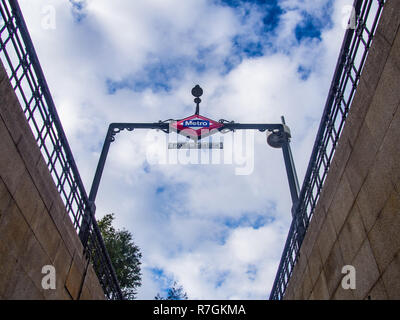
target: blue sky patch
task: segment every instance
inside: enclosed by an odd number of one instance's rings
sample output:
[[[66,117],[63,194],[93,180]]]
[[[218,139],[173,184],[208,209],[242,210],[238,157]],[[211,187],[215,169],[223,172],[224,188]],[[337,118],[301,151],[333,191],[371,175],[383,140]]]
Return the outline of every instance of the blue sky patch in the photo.
[[[278,0],[220,0],[215,2],[218,4],[228,6],[236,10],[241,17],[242,23],[246,23],[250,17],[251,10],[254,10],[260,15],[261,19],[257,26],[259,30],[254,30],[257,34],[261,35],[271,31],[275,30],[279,23],[281,16],[284,12],[280,6]]]
[[[151,273],[152,271],[153,276],[157,278],[158,279],[159,279],[165,276],[164,273],[163,269],[157,268],[150,268]]]
[[[225,225],[230,228],[234,229],[240,227],[251,227],[254,229],[258,229],[271,221],[272,218],[264,215],[247,213],[249,214],[244,214],[239,218],[225,218],[223,221],[224,225]]]
[[[229,271],[223,271],[218,274],[217,279],[215,283],[215,288],[218,288],[222,286],[228,277],[230,273]]]
[[[254,58],[273,53],[275,45],[270,40],[275,34],[281,16],[284,12],[280,6],[278,0],[267,1],[255,0],[215,0],[216,5],[229,6],[234,10],[241,21],[243,28],[251,26],[253,34],[250,38],[248,34],[237,33],[232,39],[232,50],[226,57],[216,55],[216,45],[205,47],[199,47],[195,57],[181,56],[166,57],[154,55],[149,56],[149,62],[138,72],[122,80],[106,79],[107,94],[115,94],[118,90],[125,89],[140,93],[150,88],[154,93],[165,92],[171,92],[174,83],[182,79],[189,69],[201,74],[211,69],[218,69],[223,76],[236,67],[245,59]],[[332,4],[329,0],[319,16],[313,16],[306,12],[302,12],[303,20],[295,28],[294,35],[298,42],[308,38],[321,40],[321,32],[332,24],[329,14]],[[80,2],[70,1],[77,12],[82,12],[84,5]],[[299,73],[304,81],[309,75],[308,70],[299,68]]]
[[[158,293],[160,293],[161,296],[166,296],[166,294],[168,289],[168,285],[172,282],[171,281],[165,274],[163,269],[154,267],[155,268],[149,268],[150,271],[154,280],[160,283],[160,291],[154,294],[154,298],[157,294]]]
[[[181,205],[183,204],[187,204],[186,197],[187,199],[187,193],[189,186],[187,183],[171,183],[160,181],[160,183],[153,189],[154,191],[155,200],[154,204],[156,209],[159,214],[165,218],[170,216],[173,214],[177,214],[183,216],[189,214],[189,210],[187,205]]]
[[[252,28],[252,36],[240,32],[231,38],[232,47],[231,52],[225,56],[219,56],[216,52],[216,45],[197,48],[197,53],[195,57],[182,56],[175,56],[167,57],[155,55],[149,55],[149,63],[143,66],[142,70],[122,80],[106,79],[107,93],[111,95],[122,89],[126,89],[141,93],[150,88],[154,93],[171,92],[175,83],[180,81],[189,69],[201,75],[211,69],[218,69],[221,75],[227,74],[236,67],[245,59],[261,57],[267,54],[273,54],[277,49],[275,44],[271,41],[276,35],[281,16],[285,13],[279,4],[279,0],[214,0],[215,5],[228,6],[234,10],[244,28]],[[308,39],[316,39],[321,40],[321,32],[332,25],[330,14],[333,0],[327,2],[317,16],[311,15],[306,12],[302,12],[303,20],[295,27],[294,36],[298,42]],[[75,12],[84,12],[85,2],[70,0]],[[310,71],[300,68],[298,72],[303,80],[307,79]]]
[[[300,41],[306,38],[316,38],[321,41],[321,33],[322,29],[319,21],[311,16],[307,14],[304,14],[304,19],[301,24],[297,25],[295,29],[295,35],[297,40]]]
[[[301,79],[305,81],[306,80],[308,79],[312,71],[311,70],[311,69],[301,65],[297,68],[297,73],[299,74]]]
[[[145,161],[142,166],[143,170],[145,173],[149,173],[151,172],[151,168],[150,164],[146,161]]]
[[[321,15],[317,16],[313,16],[306,12],[302,12],[303,20],[295,29],[295,35],[297,40],[301,41],[304,39],[311,38],[321,40],[321,35],[323,31],[332,27],[333,26],[333,22],[331,18],[331,13],[333,9],[333,0],[330,0],[320,9]]]
[[[109,79],[106,80],[107,93],[111,95],[115,93],[120,90],[125,89],[131,90],[135,92],[142,92],[147,89],[150,88],[153,92],[158,93],[163,91],[168,92],[172,89],[170,85],[167,80],[164,82],[152,81],[149,79],[143,78],[142,80],[128,79],[120,81],[116,81]]]
[[[122,89],[128,89],[137,92],[142,92],[149,88],[155,93],[164,92],[169,92],[172,90],[172,86],[171,82],[176,79],[181,79],[186,70],[188,63],[188,59],[179,57],[172,59],[168,59],[157,62],[149,63],[144,66],[142,70],[127,78],[118,81],[110,79],[106,80],[107,94],[113,94]]]
[[[249,280],[254,281],[256,279],[257,271],[258,271],[256,266],[252,264],[250,264],[247,269],[246,274]]]
[[[269,43],[269,35],[274,33],[278,25],[283,11],[280,7],[277,0],[266,1],[264,0],[220,0],[215,3],[221,5],[228,6],[234,9],[239,17],[243,25],[254,24],[251,25],[254,36],[249,38],[247,34],[237,34],[232,40],[232,53],[224,62],[225,69],[223,73],[227,73],[237,66],[243,59],[259,57],[265,55],[265,48]],[[251,21],[249,20],[255,16],[259,17],[259,21]],[[255,12],[255,15],[250,14]]]
[[[69,0],[70,3],[72,7],[71,8],[72,14],[75,22],[79,23],[80,22],[86,17],[86,11],[85,13],[86,6],[87,4],[85,0]]]
[[[238,36],[234,37],[233,42],[234,54],[238,55],[242,55],[248,58],[254,57],[258,57],[263,55],[263,46],[261,42],[251,41],[248,40],[247,37],[238,35]]]
[[[277,1],[271,1],[274,3],[268,5],[265,11],[265,14],[262,21],[263,21],[264,31],[270,31],[275,30],[279,23],[280,20],[280,16],[285,12],[278,6]]]
[[[165,191],[165,187],[163,186],[159,186],[161,187],[157,187],[156,192],[156,194],[159,194],[164,192]]]

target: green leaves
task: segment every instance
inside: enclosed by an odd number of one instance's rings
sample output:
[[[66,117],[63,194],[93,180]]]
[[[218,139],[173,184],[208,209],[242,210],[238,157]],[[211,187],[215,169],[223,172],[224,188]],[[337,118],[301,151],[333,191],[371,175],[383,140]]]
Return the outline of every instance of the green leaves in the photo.
[[[113,213],[104,216],[98,223],[99,228],[102,234],[105,245],[108,252],[125,298],[131,300],[135,299],[137,292],[137,288],[141,286],[141,267],[140,269],[142,255],[138,246],[134,244],[132,234],[127,230],[117,230],[111,225],[115,217]]]

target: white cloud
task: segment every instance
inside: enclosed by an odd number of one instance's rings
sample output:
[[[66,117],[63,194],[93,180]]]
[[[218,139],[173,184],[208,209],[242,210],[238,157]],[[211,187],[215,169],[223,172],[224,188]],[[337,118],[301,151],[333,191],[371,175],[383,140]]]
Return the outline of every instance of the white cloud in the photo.
[[[177,1],[123,1],[89,0],[85,9],[85,18],[76,23],[68,1],[42,0],[33,1],[21,0],[21,6],[64,127],[85,185],[89,189],[109,122],[148,122],[188,116],[195,111],[190,89],[197,83],[205,89],[200,108],[202,114],[216,120],[223,118],[240,122],[280,122],[280,116],[284,115],[293,135],[292,148],[300,180],[304,175],[344,33],[341,25],[343,18],[341,8],[351,0],[334,1],[331,13],[321,9],[328,0],[310,1],[287,0],[279,2],[284,11],[276,30],[271,33],[259,33],[262,11],[250,6],[250,15],[245,20],[243,12],[205,0]],[[161,290],[162,282],[150,271],[154,268],[163,269],[166,275],[179,280],[192,299],[266,299],[274,278],[291,218],[289,191],[281,151],[267,147],[265,133],[255,133],[254,173],[247,176],[235,176],[235,165],[151,165],[146,170],[147,132],[136,130],[132,133],[122,131],[112,145],[96,201],[98,217],[115,211],[117,227],[130,229],[143,253],[143,285],[138,298],[151,299]],[[293,30],[302,22],[304,11],[319,18],[329,16],[334,24],[322,30],[321,40],[304,39],[298,43]],[[234,56],[233,40],[236,35],[266,44],[262,56]],[[142,90],[132,90],[138,81],[147,79],[151,85],[159,75],[154,69],[172,67],[176,68],[167,77],[171,90],[153,90],[150,84]],[[52,4],[56,9],[58,27],[54,30],[43,30],[41,7]],[[115,81],[126,87],[108,95],[107,80]],[[231,72],[225,72],[224,62],[231,58],[236,61]],[[300,66],[310,72],[304,79],[298,71]],[[258,216],[267,219],[258,226],[253,225]],[[205,69],[200,70],[192,64],[203,64]],[[159,186],[165,189],[157,193]]]

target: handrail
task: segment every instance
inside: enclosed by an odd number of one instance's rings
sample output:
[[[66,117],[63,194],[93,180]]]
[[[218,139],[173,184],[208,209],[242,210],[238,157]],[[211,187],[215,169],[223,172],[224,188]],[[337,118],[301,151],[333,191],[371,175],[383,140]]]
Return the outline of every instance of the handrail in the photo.
[[[355,93],[359,82],[360,78],[378,23],[385,1],[381,0],[355,0],[353,6],[355,15],[354,28],[347,28],[328,95],[308,166],[301,190],[298,204],[294,211],[294,218],[291,224],[280,262],[270,295],[270,300],[278,300],[283,299],[286,289],[299,255],[300,248],[308,226],[312,217],[331,163]],[[375,12],[371,13],[374,1],[377,6]]]
[[[83,244],[87,258],[91,261],[107,298],[112,299],[123,299],[123,295],[118,282],[116,275],[94,216],[94,207],[90,205],[87,195],[71,150],[60,120],[53,100],[28,30],[17,0],[0,0],[0,57],[8,73],[10,82],[20,102],[22,108],[53,179],[75,229],[78,234],[82,226],[84,213],[88,209],[90,213],[89,232],[87,240]]]

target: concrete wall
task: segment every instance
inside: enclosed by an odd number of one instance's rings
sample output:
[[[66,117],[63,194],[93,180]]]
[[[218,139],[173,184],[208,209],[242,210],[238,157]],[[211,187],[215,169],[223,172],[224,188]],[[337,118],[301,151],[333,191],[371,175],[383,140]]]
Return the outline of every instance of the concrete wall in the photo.
[[[85,277],[86,259],[82,256],[83,248],[59,195],[17,99],[2,64],[0,62],[0,299],[77,299],[83,282],[83,289],[80,299],[104,299],[104,294],[93,269],[90,264]],[[47,274],[42,274],[42,268],[45,264],[55,266],[56,276],[56,290],[46,290],[41,287],[42,279]]]
[[[300,252],[300,259],[293,271],[286,294],[284,299],[400,299],[400,106],[400,0],[387,0],[366,65],[332,164]],[[341,284],[343,278],[342,269],[346,265],[355,266],[356,276],[356,289],[344,290]]]

